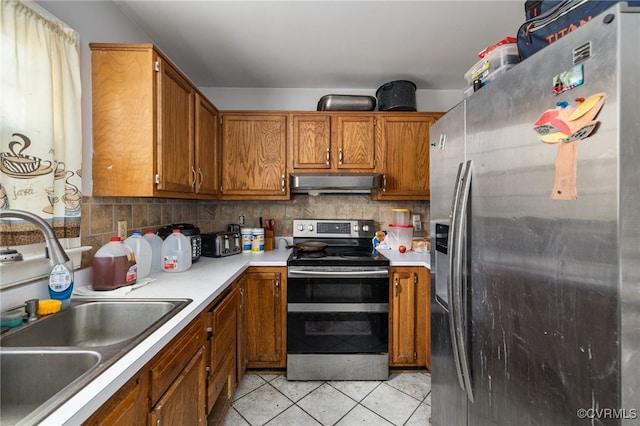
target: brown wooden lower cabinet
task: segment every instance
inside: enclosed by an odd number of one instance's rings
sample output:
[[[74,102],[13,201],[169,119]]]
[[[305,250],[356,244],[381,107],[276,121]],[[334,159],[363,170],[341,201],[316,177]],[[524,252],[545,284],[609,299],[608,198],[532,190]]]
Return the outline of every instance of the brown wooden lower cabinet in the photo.
[[[263,267],[259,268],[250,268],[244,275],[246,290],[245,296],[246,310],[245,322],[247,341],[246,348],[247,368],[286,368],[286,267]]]
[[[84,423],[86,425],[96,426],[125,425],[141,425],[145,423],[148,410],[147,404],[148,376],[143,373],[139,373],[130,380]]]
[[[237,386],[237,363],[237,333],[238,315],[240,304],[240,290],[235,282],[231,287],[231,291],[223,297],[222,301],[211,307],[207,313],[208,350],[207,365],[207,420],[209,425],[222,423],[224,416],[230,405],[233,394]]]
[[[204,413],[204,347],[200,347],[196,353],[150,412],[148,418],[148,426],[176,425],[204,425],[205,418]]]
[[[390,281],[389,350],[391,367],[425,367],[430,368],[430,346],[431,342],[430,321],[430,274],[428,269],[423,267],[390,267]]]

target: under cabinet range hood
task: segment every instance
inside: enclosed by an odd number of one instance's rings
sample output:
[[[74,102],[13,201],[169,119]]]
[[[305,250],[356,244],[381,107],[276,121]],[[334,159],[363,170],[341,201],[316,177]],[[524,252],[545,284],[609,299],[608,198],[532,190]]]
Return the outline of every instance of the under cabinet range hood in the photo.
[[[321,193],[368,193],[380,187],[382,179],[382,174],[347,174],[326,173],[322,174],[290,174],[290,187],[292,193],[306,193],[310,195],[317,195]]]

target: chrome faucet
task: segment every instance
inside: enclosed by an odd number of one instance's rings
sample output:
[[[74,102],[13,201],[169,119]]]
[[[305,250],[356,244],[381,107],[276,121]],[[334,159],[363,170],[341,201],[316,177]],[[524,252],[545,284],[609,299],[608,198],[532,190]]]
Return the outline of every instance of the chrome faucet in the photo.
[[[70,260],[66,253],[55,236],[54,232],[50,225],[44,220],[35,214],[22,210],[7,209],[3,210],[0,210],[0,218],[10,217],[23,219],[37,226],[44,235],[49,251],[49,255],[50,261],[53,265],[64,264]]]

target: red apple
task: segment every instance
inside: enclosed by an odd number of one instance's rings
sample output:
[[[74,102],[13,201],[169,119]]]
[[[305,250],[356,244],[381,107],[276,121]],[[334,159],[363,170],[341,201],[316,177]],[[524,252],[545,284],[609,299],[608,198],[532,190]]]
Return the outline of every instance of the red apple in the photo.
[[[405,253],[406,251],[406,247],[404,245],[400,245],[399,248],[398,247],[400,253]]]

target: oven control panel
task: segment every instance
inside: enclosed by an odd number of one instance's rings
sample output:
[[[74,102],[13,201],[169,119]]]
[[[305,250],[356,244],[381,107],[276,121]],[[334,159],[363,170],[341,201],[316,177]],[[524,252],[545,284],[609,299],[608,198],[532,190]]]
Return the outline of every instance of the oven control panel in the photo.
[[[375,231],[375,224],[373,220],[339,220],[297,219],[293,221],[293,237],[350,238],[373,238]]]

